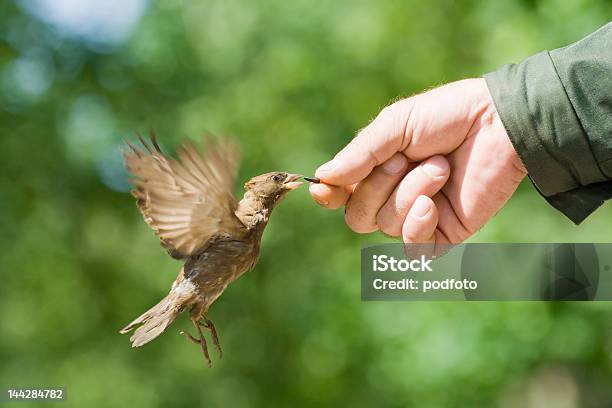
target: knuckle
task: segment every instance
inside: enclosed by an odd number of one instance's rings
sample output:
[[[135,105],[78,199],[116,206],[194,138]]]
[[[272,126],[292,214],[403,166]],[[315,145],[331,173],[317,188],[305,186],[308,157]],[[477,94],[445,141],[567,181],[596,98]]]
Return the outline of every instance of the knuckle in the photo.
[[[394,116],[397,110],[397,102],[391,104],[384,107],[380,112],[378,116],[378,117],[383,118],[388,118]]]
[[[377,229],[375,225],[372,225],[372,221],[368,221],[368,214],[366,208],[360,203],[350,203],[346,205],[345,218],[345,222],[352,231],[356,233],[368,233],[376,230]]]
[[[371,124],[370,124],[365,127],[359,130],[356,137],[352,139],[351,143],[358,147],[363,148],[367,147],[365,142],[375,138],[376,136]]]
[[[351,142],[353,150],[365,156],[363,159],[372,167],[377,165],[381,162],[372,149],[372,140],[377,138],[376,133],[373,129],[371,125],[370,125],[360,130],[357,136]]]
[[[397,115],[402,115],[413,106],[414,102],[414,96],[409,98],[404,98],[398,99],[386,106],[381,110],[381,114],[396,116]]]

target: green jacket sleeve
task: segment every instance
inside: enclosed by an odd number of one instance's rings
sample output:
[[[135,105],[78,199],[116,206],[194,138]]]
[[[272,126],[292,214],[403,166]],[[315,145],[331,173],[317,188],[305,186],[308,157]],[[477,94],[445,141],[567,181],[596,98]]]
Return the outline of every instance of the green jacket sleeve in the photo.
[[[612,22],[578,42],[566,47],[537,54],[518,64],[508,65],[484,76],[501,119],[516,150],[523,162],[533,183],[546,200],[577,224],[583,220],[606,200],[612,197]]]

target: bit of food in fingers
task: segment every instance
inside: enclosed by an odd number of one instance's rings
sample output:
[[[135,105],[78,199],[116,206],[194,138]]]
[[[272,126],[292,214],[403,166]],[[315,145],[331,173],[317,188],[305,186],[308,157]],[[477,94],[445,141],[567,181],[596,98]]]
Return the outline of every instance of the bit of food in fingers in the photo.
[[[303,179],[312,183],[318,184],[320,183],[320,179],[316,177],[302,177],[305,178]]]

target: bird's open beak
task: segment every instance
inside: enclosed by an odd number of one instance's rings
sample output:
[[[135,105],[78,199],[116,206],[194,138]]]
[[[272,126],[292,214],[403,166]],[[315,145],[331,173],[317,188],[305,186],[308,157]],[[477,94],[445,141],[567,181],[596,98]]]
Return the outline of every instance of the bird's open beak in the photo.
[[[303,182],[295,181],[303,177],[302,175],[296,174],[288,174],[288,175],[283,184],[284,188],[288,190],[293,190],[297,188],[303,184]]]

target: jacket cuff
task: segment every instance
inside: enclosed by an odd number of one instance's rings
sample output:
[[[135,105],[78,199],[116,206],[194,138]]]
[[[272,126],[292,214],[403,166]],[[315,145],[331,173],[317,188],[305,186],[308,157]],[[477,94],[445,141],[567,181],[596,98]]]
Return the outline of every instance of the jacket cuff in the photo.
[[[551,205],[560,211],[576,224],[580,223],[607,200],[612,198],[612,181],[597,183],[571,190],[566,192],[562,192],[545,198]]]
[[[484,76],[501,120],[517,153],[523,162],[533,183],[541,194],[554,206],[575,222],[580,222],[602,203],[602,199],[578,209],[581,204],[569,201],[586,186],[606,179],[599,169],[588,142],[588,136],[582,127],[556,71],[555,67],[548,52],[542,52],[531,57],[519,64],[507,65],[494,72]],[[573,194],[562,194],[576,190]]]

